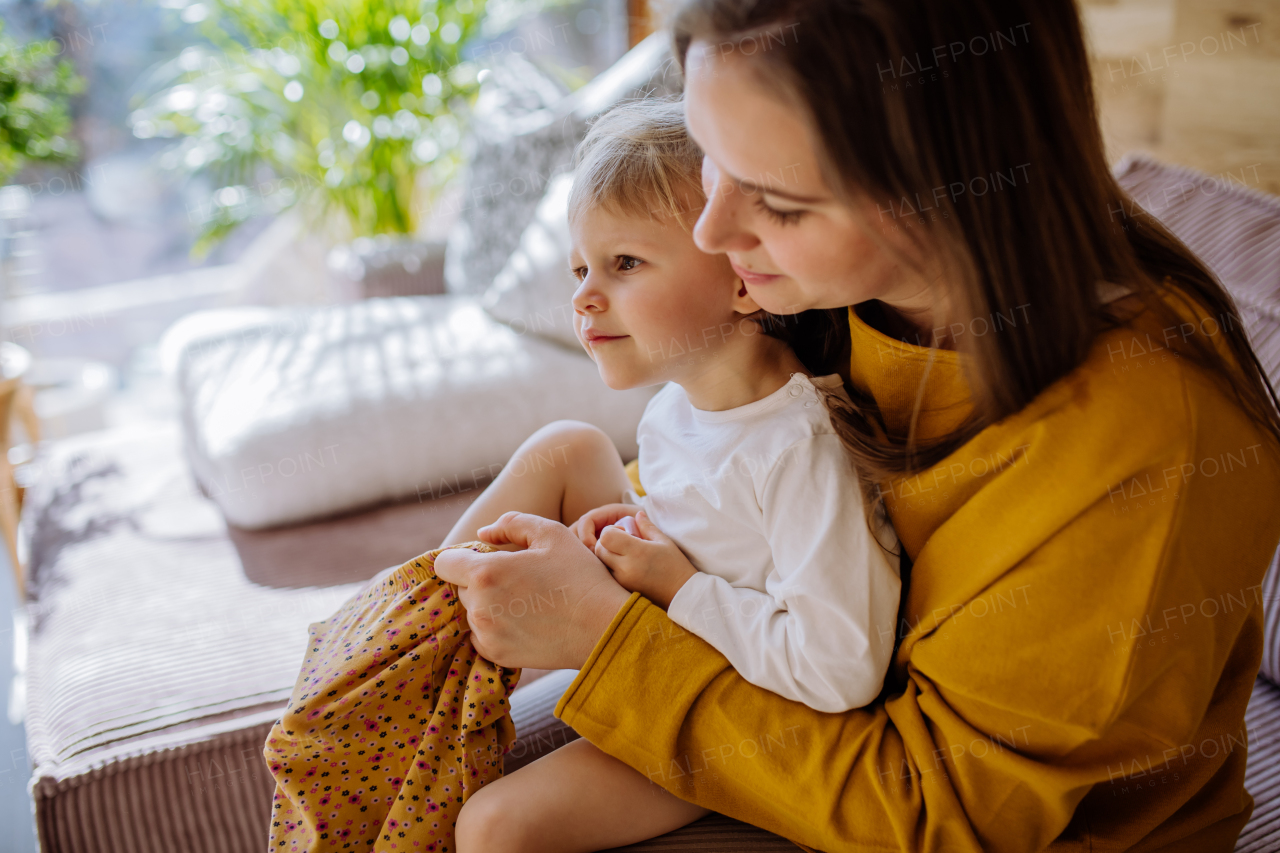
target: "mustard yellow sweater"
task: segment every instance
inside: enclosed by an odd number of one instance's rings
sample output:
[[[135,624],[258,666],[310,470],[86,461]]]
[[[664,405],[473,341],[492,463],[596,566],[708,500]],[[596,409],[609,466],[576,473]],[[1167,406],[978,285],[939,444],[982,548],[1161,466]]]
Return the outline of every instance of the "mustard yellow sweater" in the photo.
[[[1242,786],[1247,746],[1243,717],[1262,651],[1260,582],[1280,536],[1280,467],[1268,441],[1212,376],[1158,346],[1162,335],[1148,317],[1098,337],[1087,362],[1015,415],[987,429],[931,471],[889,485],[889,514],[914,564],[889,699],[842,714],[822,714],[745,682],[711,646],[672,623],[661,609],[636,594],[619,611],[555,712],[594,743],[682,798],[824,851],[1230,851],[1253,806]],[[854,382],[872,393],[889,421],[901,426],[909,417],[930,352],[880,335],[851,313]],[[957,354],[935,351],[919,425],[926,437],[955,425],[969,409]]]

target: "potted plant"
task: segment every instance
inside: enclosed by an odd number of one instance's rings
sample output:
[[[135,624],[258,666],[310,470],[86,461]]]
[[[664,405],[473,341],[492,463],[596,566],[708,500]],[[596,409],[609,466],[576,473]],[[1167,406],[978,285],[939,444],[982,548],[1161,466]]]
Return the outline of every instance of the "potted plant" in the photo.
[[[20,43],[4,32],[4,23],[0,19],[0,185],[7,183],[27,162],[66,163],[76,158],[76,145],[68,138],[71,125],[67,99],[83,89],[83,80],[76,75],[70,62],[54,60],[61,49],[57,42],[51,40]]]
[[[36,163],[55,165],[74,161],[78,148],[70,137],[71,121],[68,105],[69,98],[83,89],[83,83],[70,62],[56,59],[62,46],[52,39],[22,43],[4,32],[4,23],[0,20],[0,188],[0,239],[0,338],[4,334],[3,303],[7,295],[8,262],[12,253],[12,223],[29,211],[30,193],[24,186],[5,187],[27,164]],[[13,360],[6,355],[0,361],[7,362]]]
[[[0,184],[8,183],[27,163],[67,163],[77,158],[76,144],[69,137],[71,123],[67,100],[85,87],[68,60],[55,60],[62,48],[56,41],[34,41],[23,44],[4,32],[4,20],[0,18]]]
[[[176,142],[161,155],[161,165],[209,178],[209,199],[199,206],[200,234],[196,251],[203,251],[253,214],[278,212],[302,203],[311,221],[339,231],[333,239],[358,238],[367,249],[416,232],[421,213],[460,166],[461,121],[478,88],[478,68],[463,58],[463,45],[479,30],[485,0],[209,0],[186,7],[181,16],[200,27],[209,44],[190,47],[152,72],[144,82],[129,124],[139,138],[172,137]],[[422,258],[411,247],[403,265],[407,271]]]

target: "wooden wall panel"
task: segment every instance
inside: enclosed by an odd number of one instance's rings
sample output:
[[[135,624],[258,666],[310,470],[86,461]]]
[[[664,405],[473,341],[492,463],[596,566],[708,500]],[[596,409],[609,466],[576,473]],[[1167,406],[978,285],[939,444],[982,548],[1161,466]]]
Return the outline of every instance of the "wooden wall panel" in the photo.
[[[1280,0],[1116,0],[1112,2],[1083,2],[1082,8],[1092,52],[1096,94],[1109,156],[1114,160],[1130,150],[1143,149],[1157,156],[1280,195]]]
[[[630,46],[634,46],[655,30],[654,15],[648,0],[627,0],[628,31]]]

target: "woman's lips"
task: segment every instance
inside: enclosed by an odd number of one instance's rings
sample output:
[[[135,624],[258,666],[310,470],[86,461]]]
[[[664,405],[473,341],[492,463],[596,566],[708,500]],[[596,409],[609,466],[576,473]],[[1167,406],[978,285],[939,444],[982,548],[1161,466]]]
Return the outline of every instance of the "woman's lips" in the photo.
[[[757,285],[763,285],[771,283],[782,277],[776,274],[768,274],[753,272],[741,267],[735,263],[731,261],[731,266],[734,271],[746,284]]]

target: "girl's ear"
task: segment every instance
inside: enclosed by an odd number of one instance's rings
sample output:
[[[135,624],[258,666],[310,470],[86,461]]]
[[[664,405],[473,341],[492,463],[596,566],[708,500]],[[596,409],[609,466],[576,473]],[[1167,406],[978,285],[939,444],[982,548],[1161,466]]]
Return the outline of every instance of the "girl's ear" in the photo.
[[[750,315],[760,311],[760,307],[750,295],[747,290],[745,283],[739,278],[734,278],[735,293],[731,303],[733,310],[737,313],[744,315]]]

